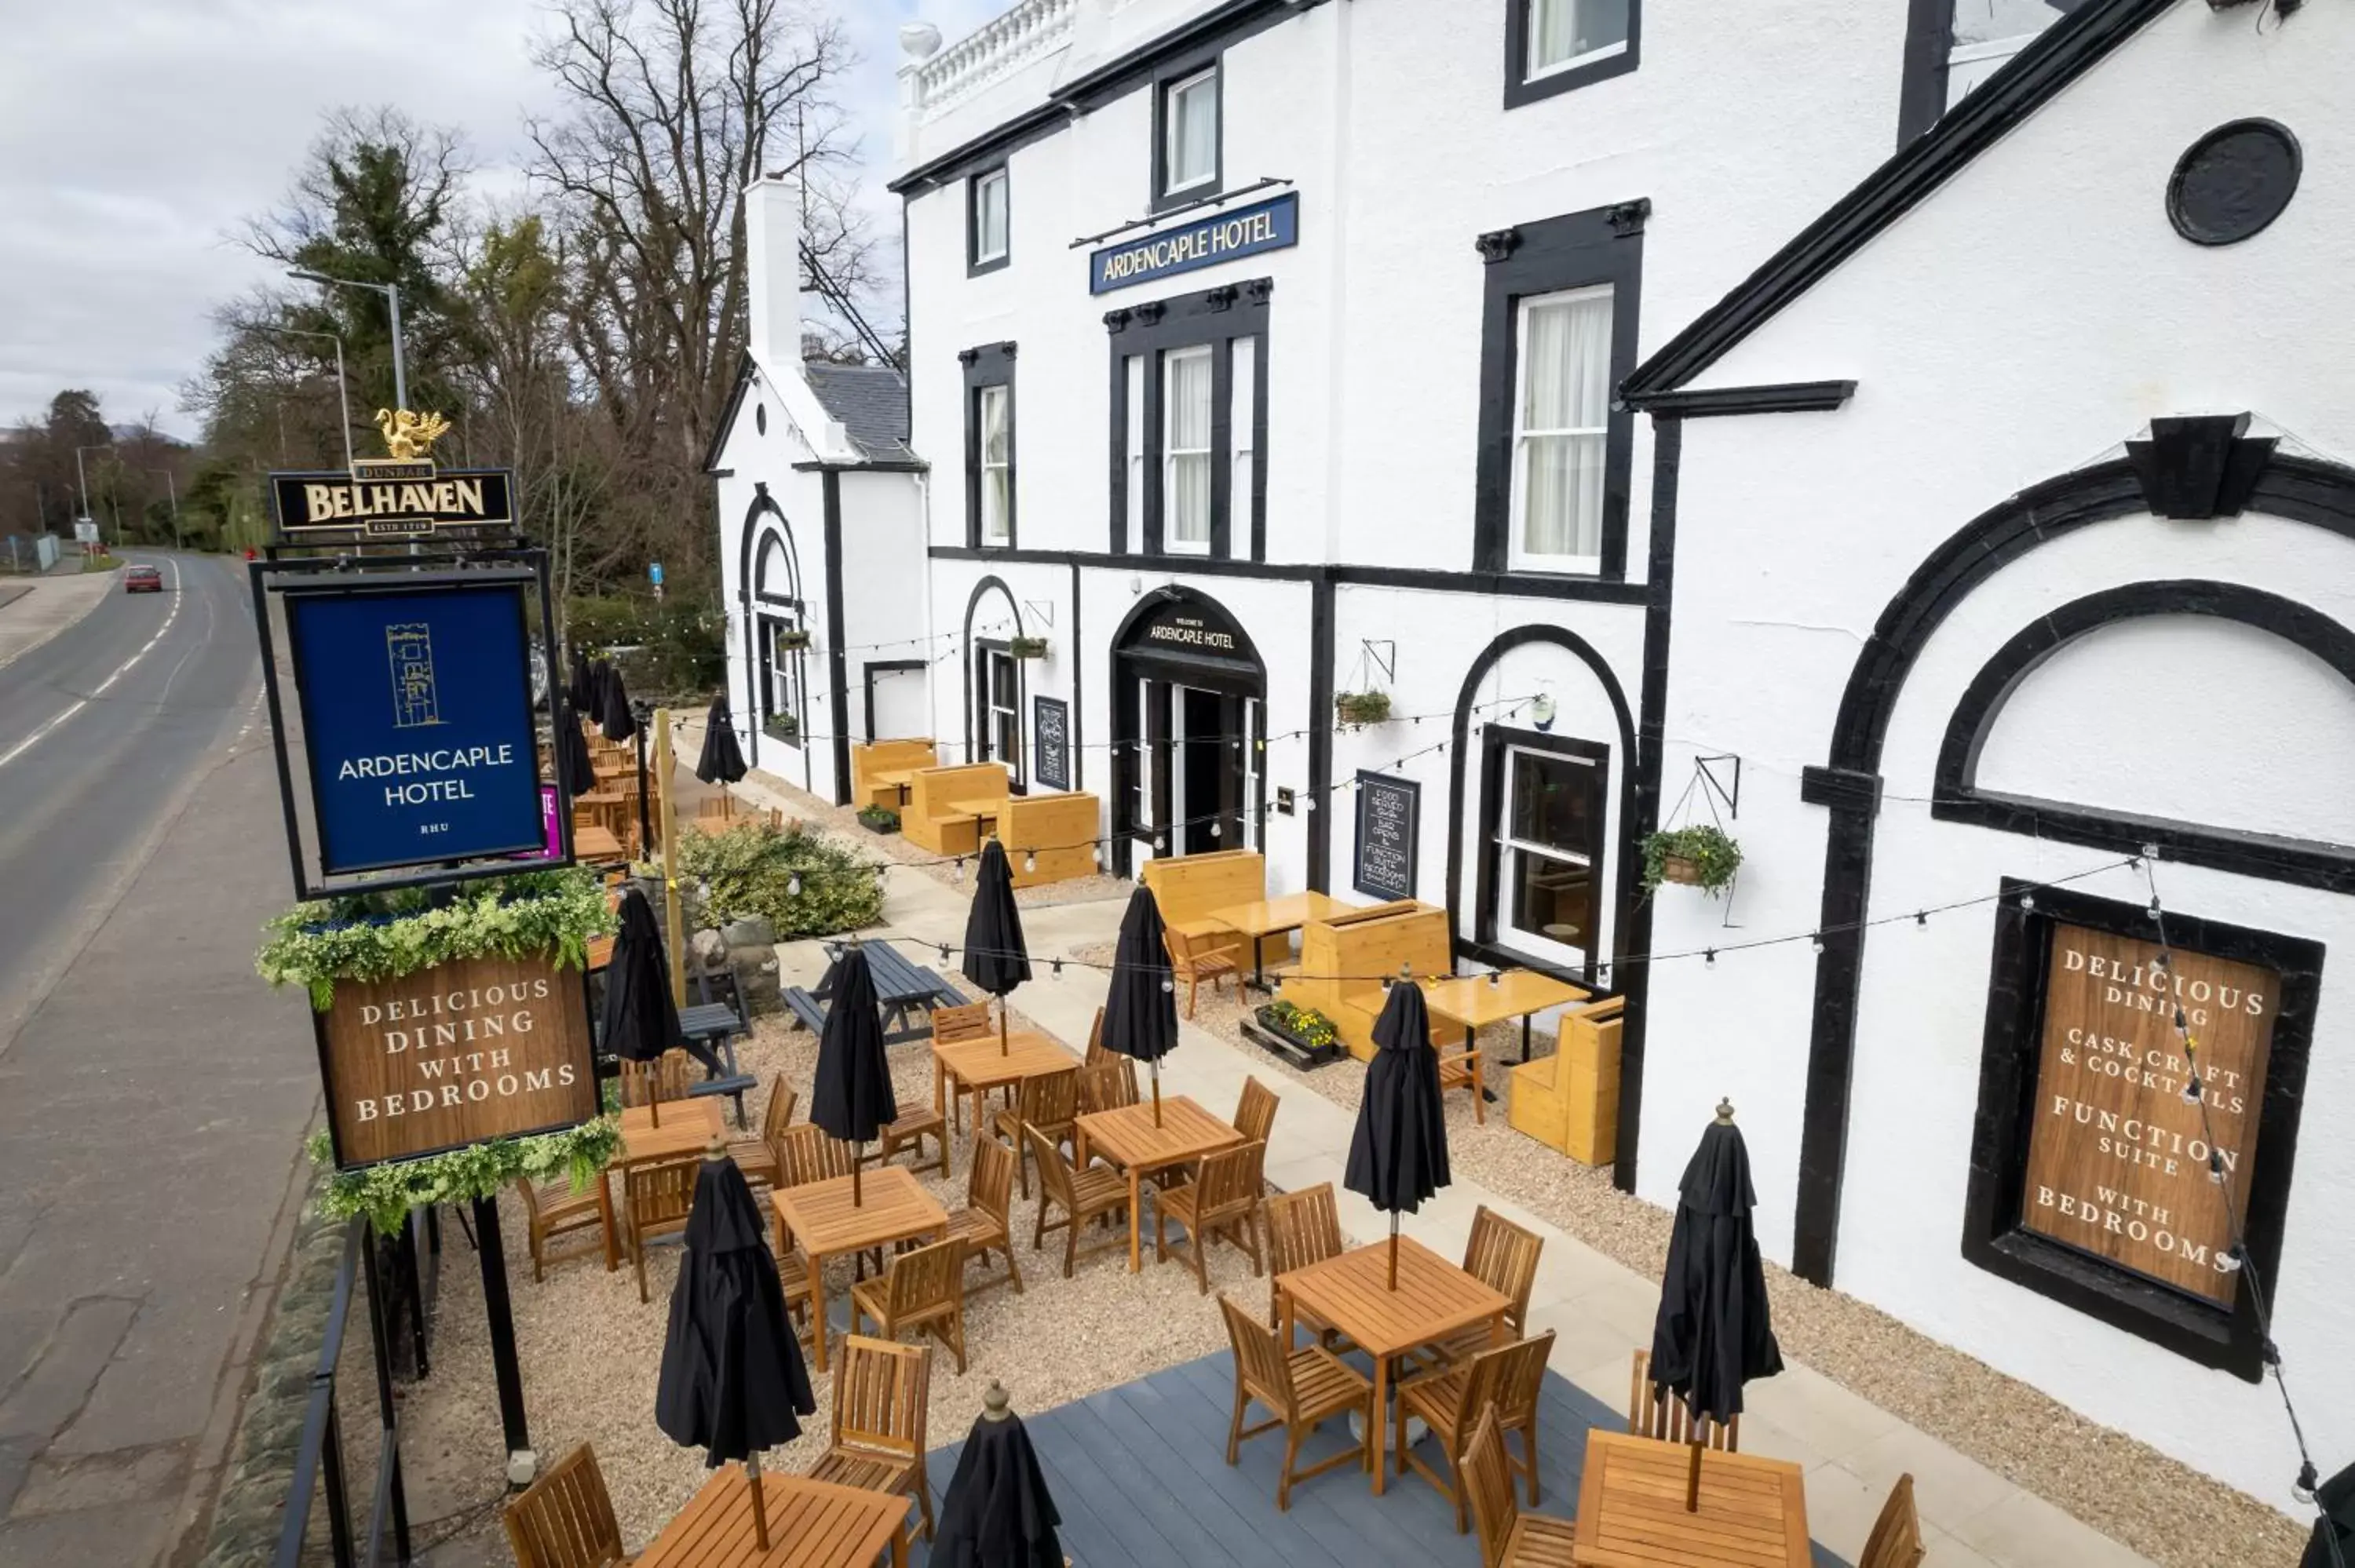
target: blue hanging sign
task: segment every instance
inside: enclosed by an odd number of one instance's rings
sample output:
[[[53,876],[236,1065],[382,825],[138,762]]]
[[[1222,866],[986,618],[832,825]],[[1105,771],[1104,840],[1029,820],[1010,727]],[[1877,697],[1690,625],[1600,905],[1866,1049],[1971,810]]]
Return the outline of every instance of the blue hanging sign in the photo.
[[[1259,252],[1290,247],[1298,241],[1298,192],[1288,192],[1265,202],[1209,216],[1156,235],[1116,243],[1093,251],[1090,259],[1091,293],[1098,294],[1224,262]]]
[[[510,582],[426,586],[393,591],[289,592],[286,610],[325,875],[544,851],[545,842],[528,663],[529,633],[523,586]]]

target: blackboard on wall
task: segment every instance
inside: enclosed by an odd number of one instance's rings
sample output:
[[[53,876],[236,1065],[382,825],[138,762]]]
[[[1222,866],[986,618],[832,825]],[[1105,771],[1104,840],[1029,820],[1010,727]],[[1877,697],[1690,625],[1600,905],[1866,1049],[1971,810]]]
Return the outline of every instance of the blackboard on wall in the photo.
[[[1360,770],[1357,776],[1357,835],[1352,884],[1355,891],[1386,901],[1410,899],[1414,895],[1418,848],[1420,785],[1417,781]]]
[[[1042,787],[1060,790],[1070,789],[1069,705],[1060,699],[1038,694],[1033,699],[1034,764],[1031,771],[1034,781]]]

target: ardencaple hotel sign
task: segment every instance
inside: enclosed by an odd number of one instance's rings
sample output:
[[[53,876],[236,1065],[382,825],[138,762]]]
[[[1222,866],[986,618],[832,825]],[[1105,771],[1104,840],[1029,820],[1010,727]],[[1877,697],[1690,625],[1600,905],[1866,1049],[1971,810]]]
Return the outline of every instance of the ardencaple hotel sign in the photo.
[[[2063,923],[2052,927],[2022,1206],[2025,1227],[2219,1305],[2232,1306],[2237,1292],[2236,1263],[2228,1255],[2234,1224],[2244,1218],[2280,984],[2279,974],[2261,967]],[[2179,1007],[2195,1049],[2187,1059],[2174,1020]],[[2184,1097],[2195,1076],[2200,1098]],[[2211,1163],[2230,1180],[2212,1178]]]
[[[1119,242],[1092,251],[1090,260],[1091,293],[1096,295],[1263,251],[1293,246],[1298,241],[1298,193],[1288,192],[1268,201],[1210,216],[1154,236]]]

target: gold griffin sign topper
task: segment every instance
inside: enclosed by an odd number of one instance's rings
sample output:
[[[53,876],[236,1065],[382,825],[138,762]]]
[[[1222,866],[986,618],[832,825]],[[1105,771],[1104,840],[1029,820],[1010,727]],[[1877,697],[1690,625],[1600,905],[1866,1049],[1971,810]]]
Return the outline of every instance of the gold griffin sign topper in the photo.
[[[430,461],[432,444],[451,429],[448,420],[438,413],[380,408],[374,418],[384,439],[388,458],[396,461]]]

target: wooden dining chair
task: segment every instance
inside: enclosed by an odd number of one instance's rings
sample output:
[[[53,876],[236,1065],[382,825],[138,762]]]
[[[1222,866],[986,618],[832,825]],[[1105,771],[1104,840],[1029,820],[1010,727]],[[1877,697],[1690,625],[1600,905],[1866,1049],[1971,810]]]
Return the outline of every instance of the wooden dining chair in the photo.
[[[1632,1434],[1676,1443],[1700,1442],[1703,1446],[1728,1452],[1739,1451],[1739,1414],[1721,1424],[1707,1417],[1695,1424],[1685,1401],[1654,1383],[1649,1374],[1648,1351],[1639,1349],[1634,1352],[1628,1424]]]
[[[502,1518],[517,1568],[602,1568],[628,1562],[609,1494],[591,1446],[583,1441],[542,1473],[525,1491],[506,1505]]]
[[[631,1165],[623,1173],[623,1215],[625,1237],[633,1257],[642,1304],[650,1300],[645,1270],[646,1246],[655,1239],[685,1233],[702,1157],[693,1153]]]
[[[750,1182],[762,1182],[773,1188],[783,1185],[783,1139],[797,1101],[797,1094],[779,1073],[773,1076],[758,1136],[733,1139],[729,1143],[729,1153]]]
[[[804,1123],[784,1128],[780,1138],[783,1186],[800,1186],[851,1175],[858,1153],[857,1146],[834,1138],[814,1123]]]
[[[1486,1095],[1482,1052],[1476,1046],[1438,1051],[1438,1074],[1443,1100],[1445,1094],[1457,1089],[1467,1090],[1475,1111],[1476,1124],[1485,1126]]]
[[[952,1044],[987,1036],[994,1032],[988,1001],[983,1001],[969,1003],[932,1007],[930,1017],[934,1039],[941,1044]]]
[[[1125,1213],[1128,1198],[1125,1178],[1107,1167],[1092,1164],[1087,1170],[1075,1171],[1054,1142],[1034,1129],[1025,1129],[1041,1180],[1033,1245],[1035,1250],[1043,1250],[1047,1232],[1062,1229],[1067,1238],[1061,1275],[1070,1279],[1082,1251],[1078,1245],[1079,1231],[1086,1222]],[[1123,1235],[1084,1250],[1087,1255],[1126,1244]],[[1060,1207],[1064,1217],[1053,1221],[1050,1215]]]
[[[1016,1159],[1013,1150],[994,1139],[976,1139],[969,1167],[966,1205],[949,1213],[948,1237],[964,1245],[967,1261],[977,1256],[986,1268],[991,1249],[1004,1249],[1008,1266],[1007,1278],[1017,1294],[1023,1293],[1023,1284],[1010,1238],[1010,1213]],[[994,1279],[985,1281],[983,1288],[1001,1282]]]
[[[846,1337],[837,1358],[832,1391],[829,1448],[807,1474],[809,1479],[886,1493],[910,1493],[921,1510],[922,1537],[932,1539],[934,1526],[925,1465],[930,1351],[927,1346],[901,1344],[853,1334]]]
[[[1164,928],[1165,948],[1172,964],[1173,979],[1187,985],[1186,1017],[1190,1020],[1195,1016],[1197,992],[1201,982],[1206,980],[1212,983],[1215,999],[1221,980],[1235,980],[1240,992],[1240,970],[1234,959],[1208,941],[1191,938],[1173,927]]]
[[[1271,1319],[1280,1319],[1282,1275],[1338,1255],[1346,1249],[1338,1225],[1335,1189],[1329,1181],[1297,1192],[1275,1194],[1265,1199],[1263,1206],[1271,1295]],[[1349,1348],[1337,1330],[1303,1305],[1295,1302],[1294,1319],[1329,1350]]]
[[[1480,1546],[1482,1568],[1565,1568],[1574,1561],[1577,1530],[1572,1520],[1521,1512],[1515,1492],[1501,1430],[1494,1407],[1476,1417],[1460,1467]]]
[[[1414,1378],[1401,1385],[1397,1407],[1397,1470],[1401,1477],[1411,1466],[1452,1501],[1458,1534],[1467,1530],[1466,1497],[1460,1460],[1470,1432],[1482,1412],[1493,1410],[1502,1432],[1521,1434],[1523,1452],[1517,1463],[1507,1446],[1502,1451],[1508,1468],[1520,1468],[1529,1487],[1531,1506],[1539,1502],[1538,1461],[1539,1394],[1555,1336],[1550,1330],[1545,1334],[1483,1352],[1464,1365]],[[1424,1420],[1446,1461],[1447,1475],[1426,1465],[1406,1442],[1405,1427],[1410,1416]]]
[[[1542,1237],[1482,1206],[1477,1207],[1464,1256],[1463,1270],[1506,1297],[1505,1326],[1516,1339],[1525,1335],[1527,1313],[1542,1250]],[[1425,1348],[1422,1359],[1438,1367],[1458,1363],[1490,1348],[1487,1327],[1476,1325]]]
[[[1141,1097],[1133,1059],[1116,1056],[1080,1068],[1079,1102],[1081,1114],[1094,1114],[1136,1105]]]
[[[964,1317],[964,1245],[954,1238],[895,1255],[880,1278],[854,1283],[851,1293],[850,1330],[858,1333],[862,1318],[873,1319],[881,1337],[895,1339],[904,1330],[920,1330],[929,1332],[952,1351],[960,1377],[965,1371]]]
[[[1857,1563],[1857,1568],[1918,1568],[1926,1555],[1913,1494],[1913,1477],[1904,1472],[1893,1484]]]
[[[1211,1240],[1222,1234],[1250,1256],[1254,1278],[1262,1270],[1264,1256],[1258,1238],[1257,1217],[1262,1193],[1265,1143],[1252,1142],[1208,1155],[1201,1160],[1199,1179],[1186,1185],[1162,1192],[1155,1202],[1155,1249],[1156,1264],[1168,1258],[1167,1224],[1174,1221],[1188,1234],[1199,1294],[1208,1296],[1207,1252]]]
[[[941,1113],[925,1105],[911,1104],[891,1122],[881,1128],[877,1149],[868,1157],[879,1163],[890,1160],[900,1150],[912,1148],[917,1157],[916,1163],[920,1169],[925,1162],[922,1139],[931,1137],[936,1147],[939,1175],[944,1179],[950,1175],[949,1142],[945,1120]]]
[[[1023,1198],[1028,1199],[1028,1160],[1021,1142],[1025,1129],[1038,1132],[1058,1146],[1073,1139],[1078,1111],[1079,1068],[1075,1066],[1021,1079],[1015,1107],[996,1112],[992,1130],[1015,1144],[1018,1160],[1018,1182]]]
[[[1266,1142],[1270,1139],[1273,1124],[1281,1103],[1276,1094],[1254,1076],[1246,1076],[1232,1125],[1246,1141]]]
[[[623,1060],[620,1066],[624,1107],[646,1106],[658,1100],[664,1103],[688,1098],[694,1080],[694,1060],[684,1049],[671,1049],[652,1062]]]
[[[523,1199],[535,1283],[543,1280],[547,1245],[557,1236],[593,1227],[602,1230],[605,1213],[599,1190],[606,1179],[601,1171],[591,1185],[575,1193],[567,1180],[552,1182],[544,1187],[527,1176],[518,1176],[514,1183]]]
[[[1088,1066],[1099,1065],[1108,1057],[1114,1055],[1103,1044],[1103,1036],[1105,1009],[1100,1006],[1096,1010],[1090,1032],[1083,1064]]]
[[[1223,1292],[1218,1297],[1229,1332],[1236,1381],[1226,1456],[1230,1467],[1238,1464],[1240,1442],[1281,1426],[1285,1433],[1285,1450],[1278,1478],[1278,1510],[1288,1511],[1292,1485],[1353,1461],[1369,1472],[1377,1460],[1381,1427],[1373,1407],[1371,1382],[1319,1345],[1287,1353],[1274,1330],[1261,1324]],[[1305,1437],[1323,1421],[1355,1411],[1366,1423],[1362,1445],[1330,1457],[1304,1470],[1296,1469],[1299,1449]],[[1270,1419],[1246,1429],[1243,1418],[1254,1400],[1272,1414]]]

